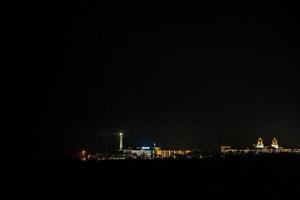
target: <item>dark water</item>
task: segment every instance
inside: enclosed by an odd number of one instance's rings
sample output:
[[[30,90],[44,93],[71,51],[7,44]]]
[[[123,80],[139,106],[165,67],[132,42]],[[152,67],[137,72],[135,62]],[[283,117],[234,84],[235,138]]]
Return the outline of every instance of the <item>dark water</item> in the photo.
[[[26,197],[46,199],[76,198],[83,197],[86,199],[90,199],[96,196],[100,197],[105,195],[112,198],[120,195],[124,198],[156,198],[162,195],[166,197],[173,197],[180,196],[184,198],[190,198],[195,195],[201,199],[200,197],[229,197],[242,199],[255,198],[261,199],[286,198],[296,193],[300,188],[299,174],[300,164],[300,156],[284,155],[276,156],[254,156],[244,157],[240,156],[223,159],[189,160],[140,160],[88,162],[83,162],[76,160],[52,160],[44,161],[3,164],[1,190],[11,196],[21,199]]]

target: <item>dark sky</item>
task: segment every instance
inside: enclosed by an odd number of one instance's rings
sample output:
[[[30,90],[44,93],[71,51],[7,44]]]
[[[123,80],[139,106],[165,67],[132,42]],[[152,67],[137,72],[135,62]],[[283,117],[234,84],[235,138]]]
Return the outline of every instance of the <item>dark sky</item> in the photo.
[[[160,146],[168,148],[183,148],[218,149],[220,144],[228,144],[234,146],[248,146],[253,144],[260,135],[269,143],[272,137],[277,137],[282,145],[300,147],[299,78],[298,62],[299,56],[299,23],[293,6],[271,5],[248,5],[216,4],[185,7],[144,6],[124,5],[113,6],[83,1],[79,3],[47,5],[35,3],[11,6],[12,11],[5,13],[2,24],[4,32],[2,47],[6,67],[2,73],[5,87],[0,94],[6,100],[2,112],[5,117],[3,134],[7,140],[1,140],[17,153],[28,151],[30,155],[63,155],[71,153],[83,147],[96,151],[106,146],[111,149],[116,141],[116,132],[124,131],[126,145],[144,145],[154,141]]]

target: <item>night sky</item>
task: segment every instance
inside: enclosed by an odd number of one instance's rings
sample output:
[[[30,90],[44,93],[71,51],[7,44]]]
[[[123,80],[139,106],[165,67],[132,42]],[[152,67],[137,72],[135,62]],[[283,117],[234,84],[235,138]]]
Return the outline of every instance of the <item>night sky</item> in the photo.
[[[255,143],[257,137],[263,137],[268,145],[273,137],[279,138],[279,145],[300,147],[300,123],[299,90],[300,86],[298,65],[299,53],[299,24],[295,11],[280,5],[250,5],[216,4],[185,7],[144,6],[124,5],[113,6],[83,1],[79,3],[52,5],[35,3],[12,6],[10,11],[2,18],[3,38],[2,46],[4,62],[1,74],[4,87],[1,91],[1,95],[5,102],[2,111],[4,117],[3,142],[13,153],[23,154],[60,156],[70,154],[83,147],[95,151],[117,147],[116,133],[123,131],[125,135],[125,145],[138,146],[154,143],[165,148],[184,148],[217,149],[223,144],[239,147],[246,147]]]

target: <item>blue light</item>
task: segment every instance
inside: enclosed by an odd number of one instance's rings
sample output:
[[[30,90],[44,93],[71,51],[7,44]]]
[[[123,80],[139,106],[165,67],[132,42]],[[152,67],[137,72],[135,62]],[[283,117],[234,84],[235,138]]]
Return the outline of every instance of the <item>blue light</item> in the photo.
[[[142,147],[142,150],[149,150],[151,148],[149,147]]]

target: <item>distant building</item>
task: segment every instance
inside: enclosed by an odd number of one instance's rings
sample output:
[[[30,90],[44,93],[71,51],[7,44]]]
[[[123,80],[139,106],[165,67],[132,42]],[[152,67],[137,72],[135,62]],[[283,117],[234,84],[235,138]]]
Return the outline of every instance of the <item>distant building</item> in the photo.
[[[189,154],[192,151],[190,150],[163,150],[159,147],[155,147],[154,150],[154,154],[156,158],[162,158],[173,157],[185,155]]]
[[[162,147],[153,147],[155,148],[147,147],[138,147],[134,148],[126,148],[128,149],[123,148],[122,151],[125,157],[126,156],[137,158],[141,157],[144,158],[167,158],[172,157],[174,158],[178,156],[181,156],[189,154],[192,151],[190,150],[164,150],[160,148]]]
[[[264,148],[263,139],[262,138],[258,138],[257,142],[256,147],[257,148],[261,149]]]
[[[271,147],[278,149],[279,148],[277,139],[275,138],[273,138],[272,141]]]
[[[153,147],[146,146],[133,148],[123,148],[123,135],[121,132],[119,135],[119,151],[123,153],[123,156],[127,157],[138,158],[164,158],[180,156],[185,155],[191,152],[191,150],[164,150],[160,148],[162,147],[156,147],[156,145],[154,142]]]
[[[251,153],[249,152],[258,153],[300,153],[300,149],[296,149],[279,147],[278,142],[279,141],[275,138],[272,139],[271,146],[264,146],[262,138],[258,138],[257,142],[254,146],[256,147],[254,148],[240,149],[236,149],[232,148],[229,146],[221,146],[221,153]]]
[[[226,151],[231,149],[231,146],[221,146],[220,150],[222,151],[220,152],[226,152]]]
[[[145,158],[152,158],[154,153],[154,150],[152,148],[148,147],[138,147],[134,148],[129,148],[125,149],[127,148],[122,149],[122,151],[125,157],[126,156],[127,156],[135,158],[140,158],[138,157]]]

